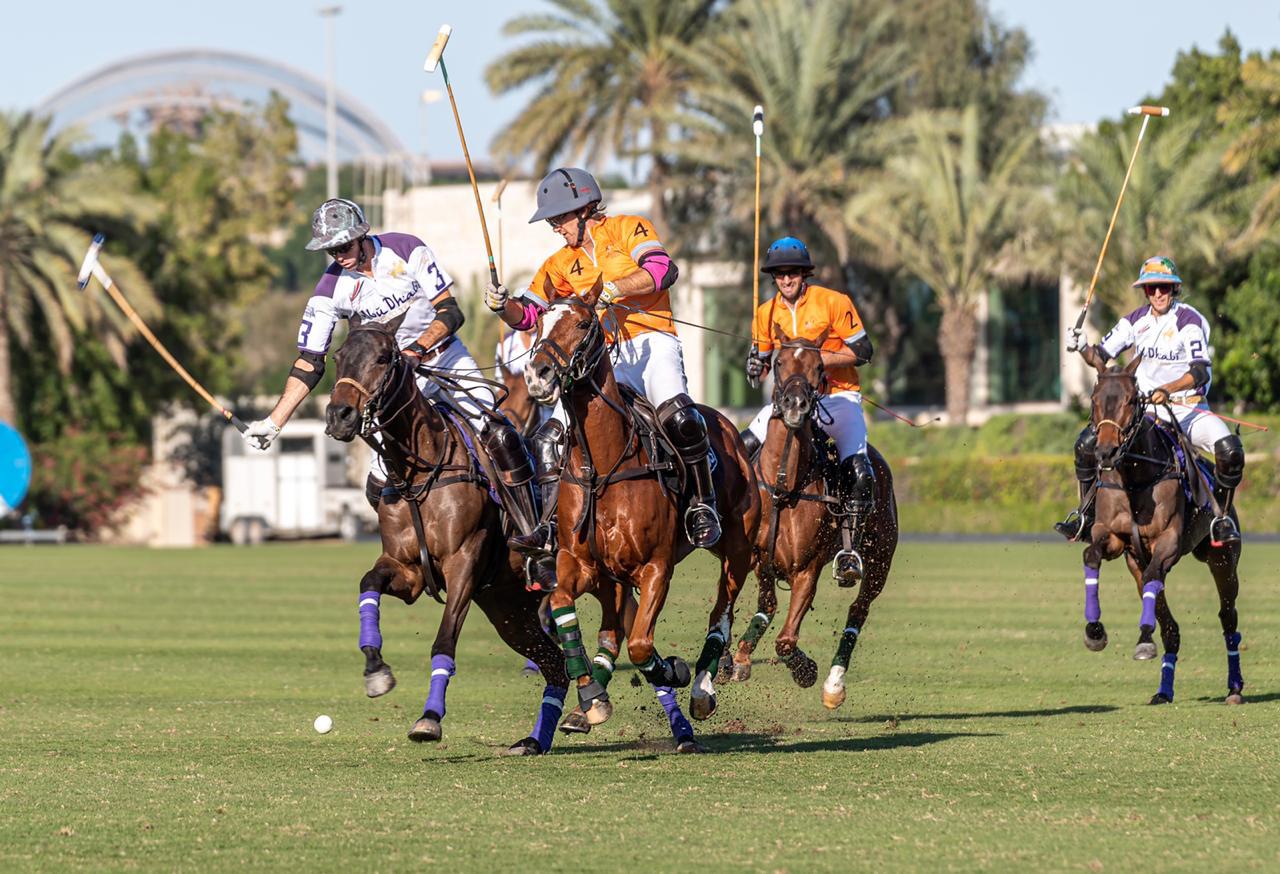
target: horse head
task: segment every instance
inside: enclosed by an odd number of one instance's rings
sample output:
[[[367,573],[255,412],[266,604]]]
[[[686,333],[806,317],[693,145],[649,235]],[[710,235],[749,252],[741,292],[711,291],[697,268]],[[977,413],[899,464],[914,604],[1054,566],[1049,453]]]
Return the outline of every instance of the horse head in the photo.
[[[402,320],[403,316],[386,323],[352,321],[348,338],[334,356],[337,372],[337,379],[326,408],[326,434],[346,443],[368,431],[373,420],[399,392],[405,382],[411,381],[412,369],[400,354],[396,341],[396,332]]]
[[[539,404],[552,405],[593,373],[603,356],[605,348],[604,332],[594,308],[602,287],[602,278],[597,280],[592,289],[582,296],[572,295],[557,300],[548,286],[548,300],[554,300],[539,317],[536,337],[530,351],[524,374],[530,396]]]
[[[778,327],[779,347],[775,355],[774,372],[773,415],[781,418],[788,429],[794,430],[803,426],[813,413],[816,405],[825,390],[827,379],[821,357],[821,346],[828,336],[826,332],[816,341],[790,337]]]
[[[1100,362],[1094,366],[1098,371],[1098,378],[1091,396],[1091,423],[1097,436],[1096,457],[1101,467],[1105,469],[1113,466],[1133,433],[1139,418],[1139,404],[1140,396],[1135,375],[1136,368],[1141,361],[1141,356],[1137,356],[1124,367],[1114,366],[1108,367]]]

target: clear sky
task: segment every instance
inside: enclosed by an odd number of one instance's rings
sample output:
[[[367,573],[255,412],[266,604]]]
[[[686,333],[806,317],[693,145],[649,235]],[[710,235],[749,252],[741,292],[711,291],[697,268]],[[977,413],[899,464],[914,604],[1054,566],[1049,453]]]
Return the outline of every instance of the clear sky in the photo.
[[[161,2],[157,0],[54,0],[50,3],[4,2],[6,76],[0,77],[0,109],[30,108],[77,77],[135,54],[185,47],[224,48],[271,58],[324,77],[324,28],[316,10],[322,3],[305,0],[220,0],[214,3]],[[1036,52],[1023,84],[1045,91],[1053,101],[1056,121],[1089,122],[1114,114],[1165,83],[1177,51],[1195,45],[1211,50],[1229,25],[1247,50],[1280,48],[1280,4],[1259,0],[990,0],[991,9],[1007,24],[1026,29]],[[545,7],[539,0],[348,0],[339,19],[338,87],[353,94],[382,117],[411,150],[422,149],[424,137],[420,96],[424,89],[443,87],[438,75],[428,78],[421,65],[441,22],[455,26],[446,57],[473,155],[483,155],[496,130],[520,108],[521,95],[493,99],[481,79],[484,66],[512,44],[500,34],[502,23],[515,14]],[[461,158],[446,101],[426,108],[428,147],[434,158]]]

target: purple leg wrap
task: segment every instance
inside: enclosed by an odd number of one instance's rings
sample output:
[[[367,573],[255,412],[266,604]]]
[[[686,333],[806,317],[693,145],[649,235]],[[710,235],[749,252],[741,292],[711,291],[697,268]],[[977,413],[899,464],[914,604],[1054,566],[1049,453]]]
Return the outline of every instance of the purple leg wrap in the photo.
[[[455,663],[452,657],[441,654],[432,656],[431,665],[432,669],[430,681],[428,698],[424,709],[424,715],[428,712],[432,712],[442,719],[445,714],[445,697],[448,684],[450,679],[455,673]]]
[[[1154,627],[1156,626],[1156,600],[1158,595],[1164,588],[1163,581],[1153,580],[1143,585],[1142,604],[1142,609],[1140,625]]]
[[[1098,585],[1099,581],[1099,569],[1085,566],[1084,571],[1085,595],[1085,607],[1084,614],[1087,623],[1099,622],[1101,616]]]
[[[667,715],[673,737],[677,741],[694,738],[694,730],[680,709],[673,689],[665,686],[653,686],[659,701]]]
[[[380,592],[369,591],[360,593],[358,605],[360,624],[359,647],[363,648],[367,646],[372,646],[380,649],[382,645],[382,639],[379,626],[380,616]]]
[[[1244,685],[1240,663],[1240,655],[1239,650],[1243,636],[1238,631],[1228,634],[1224,634],[1224,640],[1226,644],[1228,660],[1228,686],[1229,690],[1243,689]]]
[[[530,659],[526,659],[526,661],[523,670],[528,671],[540,671],[540,669],[536,662]]]
[[[1177,660],[1178,656],[1174,653],[1165,653],[1162,663],[1161,678],[1159,689],[1160,694],[1172,701],[1174,697],[1174,679]]]
[[[548,685],[544,689],[544,696],[541,704],[540,711],[531,736],[538,741],[544,753],[550,750],[553,744],[556,726],[563,710],[564,702],[568,688],[556,687]]]

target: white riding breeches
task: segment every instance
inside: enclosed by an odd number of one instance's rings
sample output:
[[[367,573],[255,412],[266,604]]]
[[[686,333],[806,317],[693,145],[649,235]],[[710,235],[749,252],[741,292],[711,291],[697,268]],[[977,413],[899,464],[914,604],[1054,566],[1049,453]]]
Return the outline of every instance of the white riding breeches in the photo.
[[[496,399],[491,386],[478,380],[485,378],[477,363],[461,341],[455,340],[440,355],[425,362],[426,366],[435,369],[448,371],[459,378],[459,390],[445,390],[451,401],[464,415],[479,435],[485,429],[486,418],[482,410],[482,405],[491,410],[496,407]],[[416,384],[423,397],[431,398],[441,391],[441,387],[426,377],[419,375],[416,379]],[[387,474],[379,453],[372,452],[368,472],[378,480],[386,482]],[[381,434],[374,434],[375,438],[381,445]]]
[[[827,395],[819,400],[819,423],[836,443],[842,461],[855,454],[865,454],[867,450],[867,431],[865,418],[863,414],[861,393],[857,391],[844,391]],[[751,422],[749,429],[763,445],[773,410],[771,402],[763,407]]]
[[[1221,419],[1210,413],[1208,404],[1203,401],[1193,408],[1173,406],[1173,418],[1195,447],[1210,457],[1214,458],[1214,445],[1217,441],[1230,435],[1229,429]],[[1170,415],[1164,407],[1159,407],[1156,414],[1166,422],[1170,421]]]
[[[679,394],[687,394],[688,390],[683,361],[682,346],[678,337],[660,332],[648,332],[629,338],[620,340],[608,351],[616,381],[626,385],[643,395],[655,408]],[[561,401],[557,403],[550,417],[567,425]]]

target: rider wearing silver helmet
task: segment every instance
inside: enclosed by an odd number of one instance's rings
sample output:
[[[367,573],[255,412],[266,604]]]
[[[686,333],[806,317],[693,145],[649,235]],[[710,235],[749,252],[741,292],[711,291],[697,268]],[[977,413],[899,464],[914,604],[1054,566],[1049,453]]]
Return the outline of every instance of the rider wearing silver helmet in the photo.
[[[437,261],[432,250],[418,237],[402,233],[370,234],[370,226],[358,204],[337,197],[326,200],[312,215],[312,238],[305,246],[310,251],[325,251],[332,259],[306,306],[297,337],[298,356],[287,379],[284,391],[268,417],[249,424],[243,438],[254,448],[266,450],[323,375],[326,356],[337,322],[343,318],[382,323],[397,323],[396,338],[401,354],[415,363],[458,374],[466,391],[447,391],[449,401],[476,429],[502,481],[498,484],[516,525],[530,531],[536,521],[531,467],[519,436],[502,415],[494,415],[495,399],[489,386],[481,379],[477,363],[456,334],[465,319],[451,291],[453,280]],[[376,509],[388,475],[378,453],[373,453],[366,491]],[[528,568],[530,588],[547,590],[554,586],[554,564],[536,563]],[[416,380],[420,391],[428,397],[440,391],[438,384],[422,375]]]
[[[681,345],[673,321],[669,291],[679,272],[648,219],[632,215],[606,216],[601,188],[591,173],[579,168],[559,168],[546,175],[537,186],[537,208],[529,223],[547,221],[565,244],[545,261],[523,296],[514,299],[503,286],[489,286],[485,303],[517,331],[531,328],[550,299],[586,294],[603,278],[599,302],[608,308],[604,321],[616,379],[644,395],[657,409],[659,422],[693,475],[694,492],[684,520],[689,541],[698,547],[711,548],[721,535],[711,474],[707,426],[687,391]],[[565,432],[563,411],[560,406],[534,438],[541,479],[557,469]],[[532,538],[520,538],[512,543],[519,548],[533,547]],[[546,499],[553,499],[556,483],[548,483]],[[554,534],[546,530],[548,545]]]
[[[1139,390],[1149,396],[1158,417],[1175,423],[1197,449],[1215,458],[1215,516],[1209,532],[1214,546],[1240,541],[1240,532],[1229,514],[1234,492],[1242,480],[1245,460],[1242,443],[1210,409],[1207,401],[1212,379],[1208,322],[1194,307],[1177,300],[1183,285],[1172,259],[1159,255],[1145,260],[1132,287],[1142,289],[1149,302],[1120,319],[1098,345],[1081,345],[1081,332],[1073,327],[1068,333],[1068,351],[1079,351],[1088,363],[1098,368],[1131,347],[1142,357],[1135,373]],[[1072,541],[1087,539],[1093,523],[1094,485],[1097,477],[1096,434],[1091,426],[1086,426],[1075,444],[1075,464],[1080,492],[1080,505],[1063,521],[1055,524],[1055,529]]]

